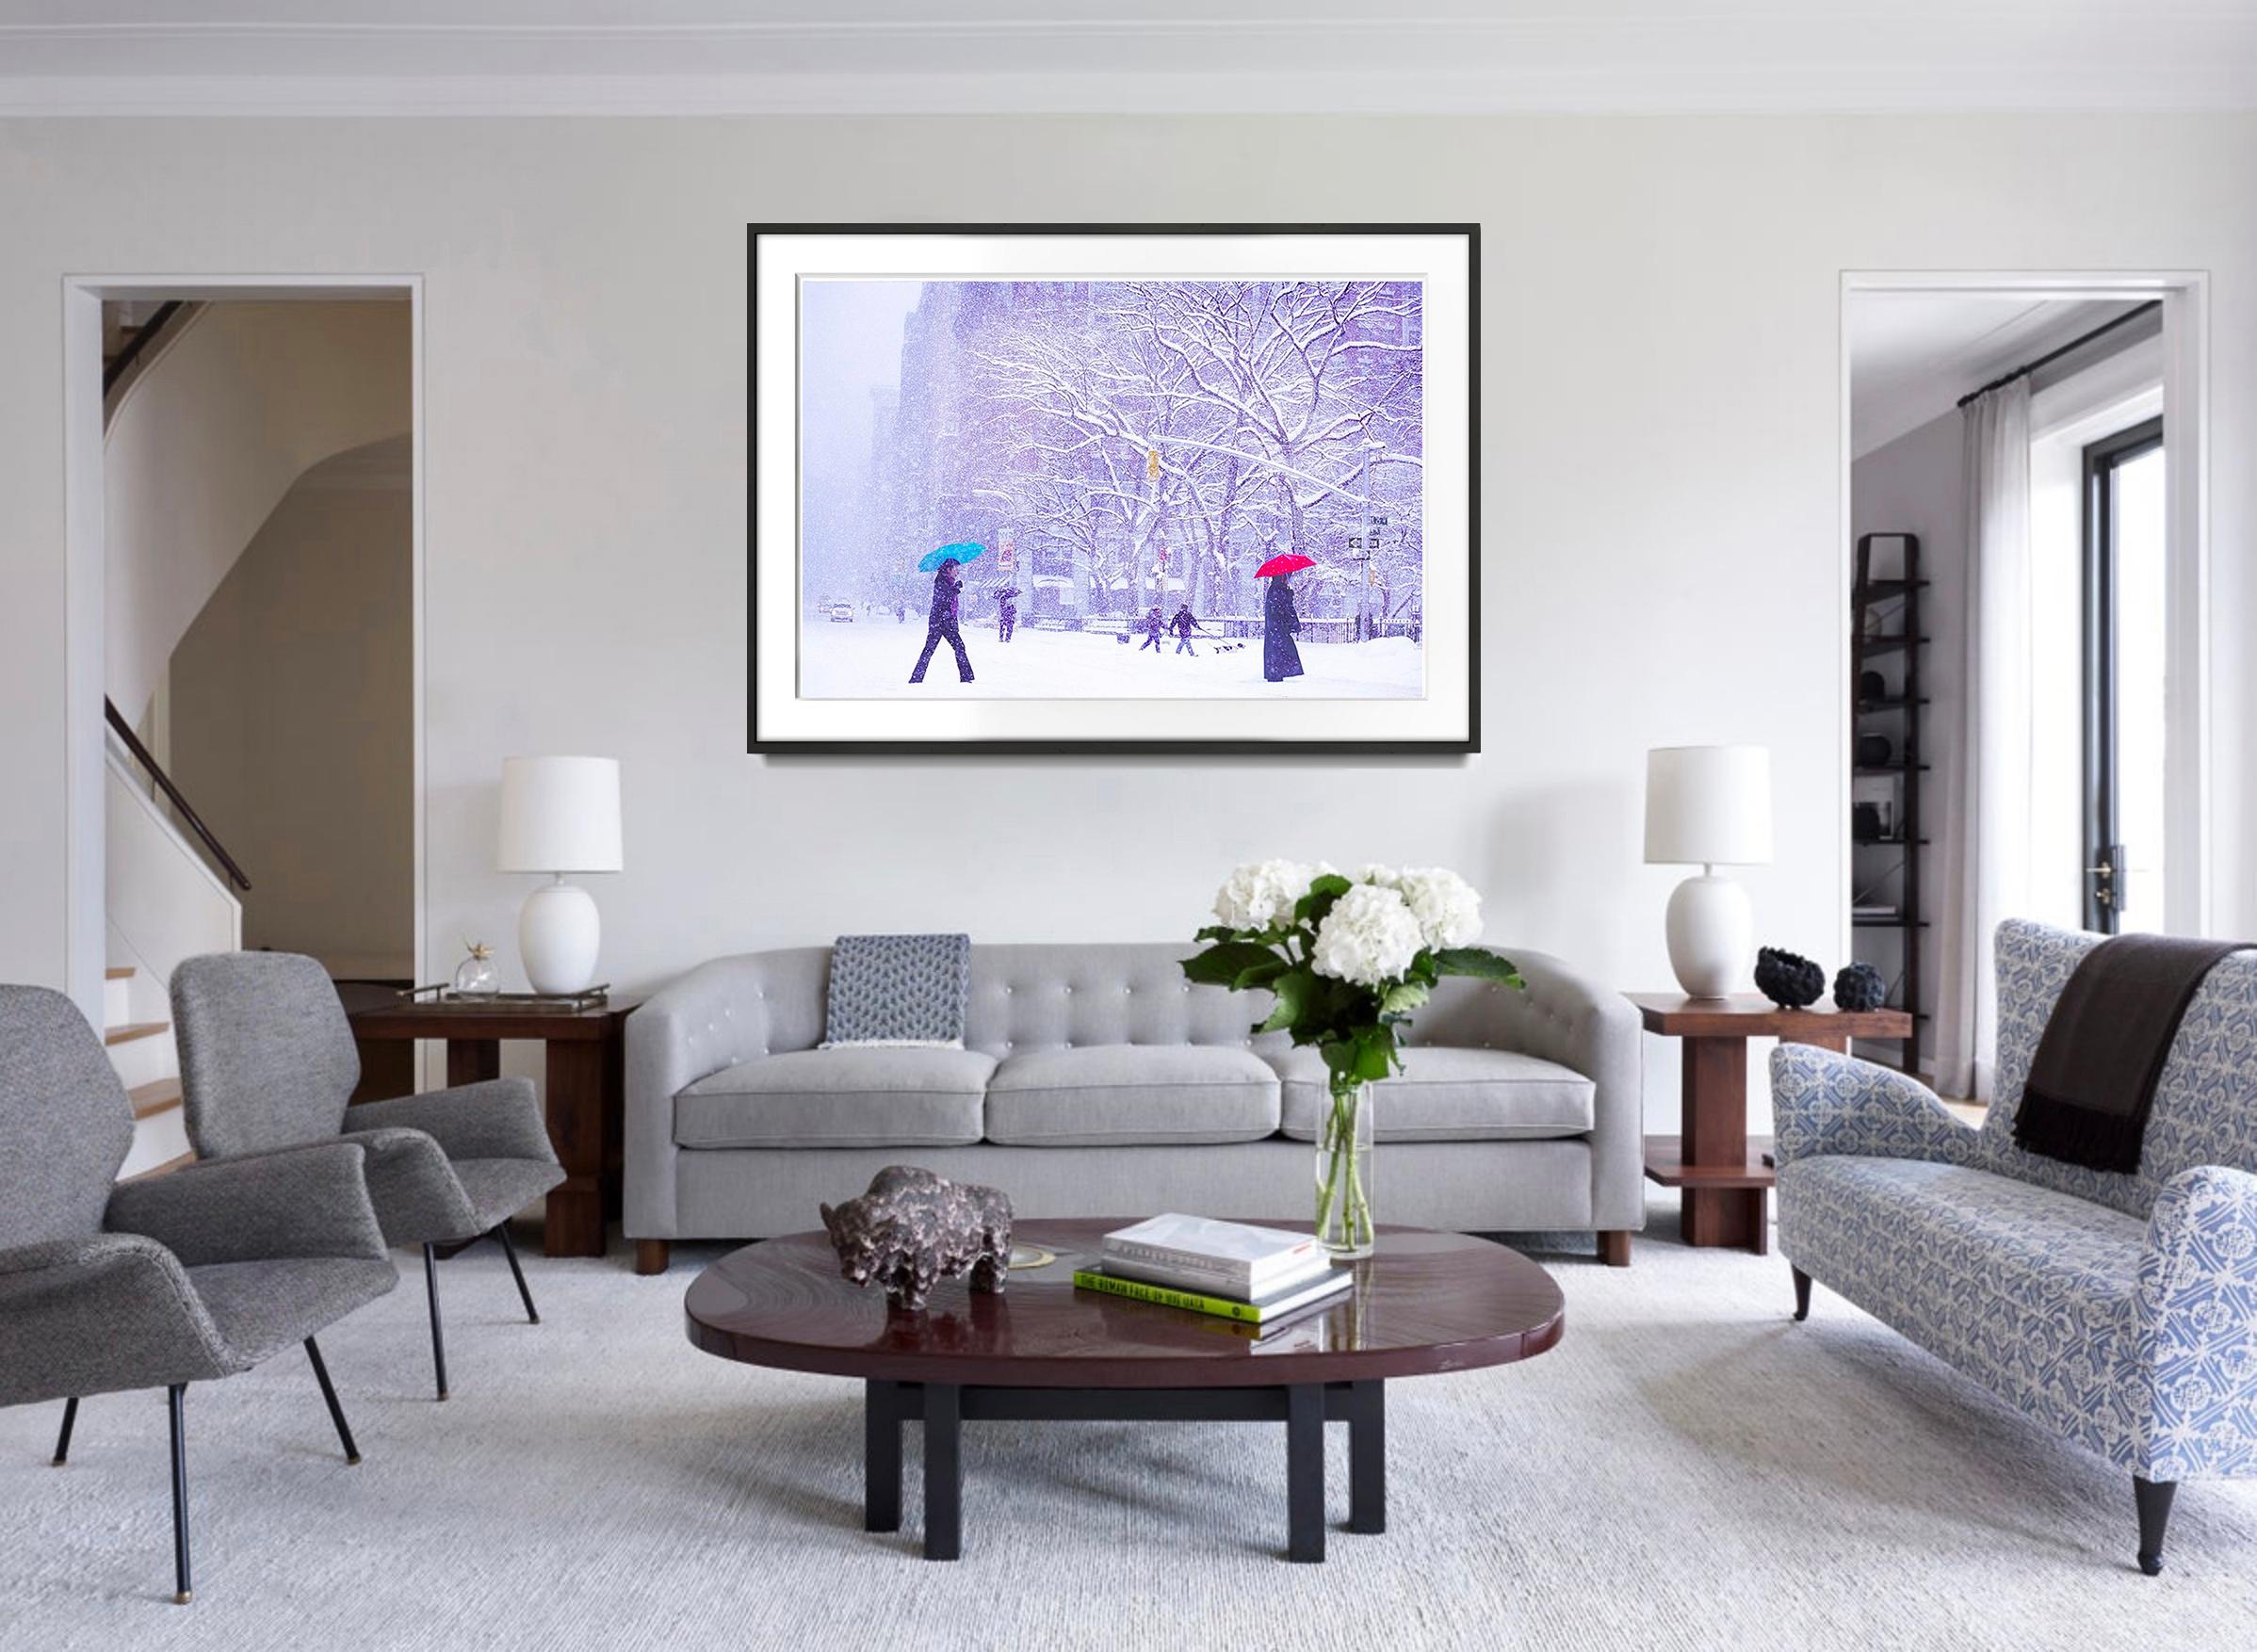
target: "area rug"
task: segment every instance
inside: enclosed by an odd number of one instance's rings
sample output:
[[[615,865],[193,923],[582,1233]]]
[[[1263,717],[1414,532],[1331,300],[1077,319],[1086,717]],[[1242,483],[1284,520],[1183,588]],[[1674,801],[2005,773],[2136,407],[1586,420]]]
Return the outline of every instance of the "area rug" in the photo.
[[[859,1392],[845,1381],[749,1369],[697,1353],[682,1336],[681,1293],[711,1251],[681,1245],[669,1276],[636,1278],[621,1253],[602,1261],[528,1261],[544,1323],[525,1324],[501,1259],[488,1246],[446,1265],[452,1400],[431,1401],[419,1272],[404,1254],[402,1288],[323,1337],[366,1461],[344,1466],[304,1361],[294,1356],[187,1396],[197,1602],[172,1606],[163,1396],[102,1397],[82,1406],[69,1467],[47,1467],[58,1406],[0,1411],[0,1647],[35,1652],[132,1648],[946,1648],[1216,1647],[1366,1652],[1418,1648],[2239,1645],[2257,1618],[2257,1484],[2193,1484],[2182,1491],[2164,1578],[2137,1575],[2129,1482],[2061,1447],[1822,1288],[1810,1323],[1794,1326],[1785,1263],[1674,1243],[1674,1205],[1661,1205],[1627,1271],[1539,1249],[1567,1291],[1569,1329],[1560,1348],[1526,1365],[1389,1385],[1389,1531],[1376,1538],[1346,1532],[1345,1430],[1329,1429],[1330,1559],[1319,1567],[1286,1563],[1284,1431],[1259,1425],[1004,1424],[966,1429],[966,1558],[946,1565],[918,1559],[917,1430],[910,1430],[906,1528],[894,1535],[861,1531]]]

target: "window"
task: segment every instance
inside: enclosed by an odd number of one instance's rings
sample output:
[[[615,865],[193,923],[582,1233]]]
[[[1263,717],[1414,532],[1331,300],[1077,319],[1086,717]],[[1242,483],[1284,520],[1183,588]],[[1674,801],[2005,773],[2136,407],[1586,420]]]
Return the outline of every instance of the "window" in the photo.
[[[2166,674],[2166,490],[2162,420],[2156,417],[2084,447],[2083,546],[2084,902],[2087,928],[2106,931],[2164,929],[2167,869],[2164,839]]]

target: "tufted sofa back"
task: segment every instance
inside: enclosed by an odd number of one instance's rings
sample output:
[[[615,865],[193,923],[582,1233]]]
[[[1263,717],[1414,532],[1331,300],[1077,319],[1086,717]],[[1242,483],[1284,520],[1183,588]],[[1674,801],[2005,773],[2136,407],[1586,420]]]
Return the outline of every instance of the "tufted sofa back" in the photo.
[[[1096,1045],[1235,1046],[1271,1057],[1291,1047],[1285,1033],[1253,1036],[1250,1028],[1270,1012],[1267,993],[1237,993],[1185,981],[1179,965],[1195,943],[975,945],[972,949],[966,1045],[1001,1060],[1015,1054]],[[730,1065],[772,1054],[816,1048],[825,1031],[831,950],[812,946],[736,955],[708,962],[641,1011],[630,1024],[630,1085],[664,1096]],[[1580,1024],[1572,995],[1518,992],[1476,980],[1452,978],[1416,1015],[1406,1043],[1553,1052],[1572,1065],[1592,1029]],[[1523,969],[1557,970],[1557,962],[1535,953],[1513,951]]]
[[[1194,986],[1184,980],[1179,962],[1199,948],[1193,944],[977,945],[971,950],[971,980],[966,1045],[994,1057],[1093,1045],[1233,1045],[1269,1050],[1288,1047],[1282,1033],[1254,1039],[1249,1028],[1268,1013],[1268,994],[1234,994],[1219,987]]]
[[[2144,1217],[2169,1178],[2196,1165],[2227,1165],[2257,1174],[2257,950],[2232,954],[2212,970],[2189,1007],[2160,1077],[2137,1175],[2094,1171],[2024,1152],[2013,1142],[2013,1125],[2035,1053],[2055,1001],[2079,963],[2103,937],[2022,920],[2002,922],[1996,939],[1999,1028],[1993,1103],[1985,1123],[1985,1147],[1990,1169]]]

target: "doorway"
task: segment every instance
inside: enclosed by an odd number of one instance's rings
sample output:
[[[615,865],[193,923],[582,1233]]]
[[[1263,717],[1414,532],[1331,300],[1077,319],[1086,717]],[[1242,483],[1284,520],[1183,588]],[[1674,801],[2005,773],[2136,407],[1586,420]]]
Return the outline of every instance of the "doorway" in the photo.
[[[1845,663],[1875,651],[1872,587],[1859,587],[1854,549],[1861,540],[1913,564],[1918,636],[1881,644],[1882,655],[1918,658],[1917,693],[1869,669],[1849,684],[1844,721],[1844,951],[1876,965],[1919,1019],[1914,1046],[1860,1051],[1931,1075],[1946,1094],[1984,1097],[1995,1047],[1991,938],[2005,917],[2031,917],[2070,928],[2201,933],[2206,918],[2204,753],[2207,741],[2202,346],[2207,288],[2200,275],[1850,274],[1843,277],[1843,602]],[[1891,826],[1917,820],[1912,845]]]
[[[211,909],[216,889],[237,906],[241,944],[325,953],[334,974],[414,978],[425,960],[420,283],[418,277],[74,277],[64,283],[69,754],[68,969],[71,994],[100,1027],[119,1006],[114,866],[122,818],[149,842],[173,835],[181,887]],[[279,808],[270,790],[276,761],[302,766],[326,750],[342,777],[384,771],[379,831],[317,847],[311,867],[267,840],[279,818],[296,818],[300,848],[369,801],[306,776]],[[171,946],[152,942],[135,1015],[161,1003]],[[224,495],[228,509],[186,525],[166,502],[183,476],[203,503]],[[388,866],[380,918],[353,911],[366,885],[351,869],[374,857]],[[323,374],[324,351],[341,363],[380,363],[384,406],[376,410],[366,371]],[[292,363],[299,384],[332,393],[305,406],[290,401]],[[114,495],[123,477],[138,491],[124,503]],[[130,382],[113,376],[128,346]]]

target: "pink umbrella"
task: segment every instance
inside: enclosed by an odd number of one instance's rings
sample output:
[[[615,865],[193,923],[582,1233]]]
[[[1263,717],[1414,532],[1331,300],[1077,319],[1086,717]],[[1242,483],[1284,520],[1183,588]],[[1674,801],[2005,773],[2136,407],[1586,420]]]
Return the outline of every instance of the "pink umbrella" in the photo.
[[[1313,559],[1295,553],[1288,553],[1274,558],[1263,563],[1256,572],[1256,578],[1267,578],[1291,574],[1315,565]]]

